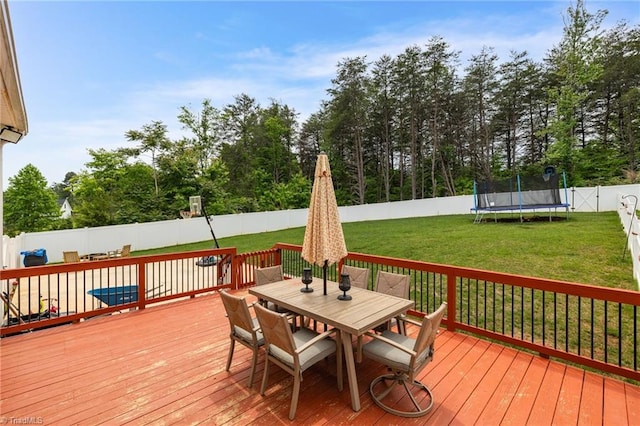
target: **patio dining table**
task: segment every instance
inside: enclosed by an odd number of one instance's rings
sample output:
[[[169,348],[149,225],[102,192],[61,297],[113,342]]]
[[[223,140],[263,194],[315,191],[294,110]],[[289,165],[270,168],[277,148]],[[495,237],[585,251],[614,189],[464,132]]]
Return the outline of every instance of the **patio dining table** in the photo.
[[[304,293],[299,290],[304,286],[299,279],[291,279],[249,288],[249,293],[263,299],[301,315],[336,328],[341,331],[341,336],[343,345],[352,404],[353,411],[360,411],[360,402],[352,343],[352,336],[361,336],[366,332],[407,311],[415,305],[413,301],[358,288],[352,288],[349,292],[353,299],[346,301],[338,300],[337,296],[343,294],[338,288],[338,283],[328,281],[327,290],[327,296],[318,290],[322,288],[322,279],[314,278],[311,286],[316,291],[309,293]]]
[[[91,253],[81,256],[81,260],[90,260],[88,261],[101,260],[108,259],[109,257],[107,253],[101,252],[99,253]]]

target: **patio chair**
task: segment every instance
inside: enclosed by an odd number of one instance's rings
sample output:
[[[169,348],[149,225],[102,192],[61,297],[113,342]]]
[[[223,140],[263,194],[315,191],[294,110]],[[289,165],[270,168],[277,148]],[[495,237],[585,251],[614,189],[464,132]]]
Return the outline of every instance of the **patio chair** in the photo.
[[[63,259],[64,263],[68,263],[79,262],[81,261],[78,251],[63,251]]]
[[[351,286],[366,289],[368,288],[368,284],[371,272],[371,270],[367,268],[364,268],[347,265],[343,265],[341,269],[341,274],[348,274],[350,278]]]
[[[258,268],[254,269],[255,277],[255,281],[257,286],[275,282],[284,280],[284,276],[281,264],[268,267]]]
[[[109,251],[107,256],[111,258],[116,257],[126,257],[130,256],[131,246],[131,244],[127,244],[122,247],[122,249],[118,249],[113,251]]]
[[[285,280],[281,264],[269,267],[257,268],[254,270],[256,287],[258,286],[280,281]],[[280,313],[286,313],[290,319],[294,321],[295,325],[296,316],[295,314],[284,308],[278,306],[270,302],[261,300],[260,303],[264,306],[273,311]]]
[[[409,276],[407,275],[388,272],[379,270],[377,274],[375,286],[375,291],[386,294],[402,298],[409,299]],[[381,332],[386,329],[391,328],[392,324],[392,320],[387,323],[376,328],[376,331]],[[396,318],[395,322],[397,323],[398,331],[402,334],[406,334],[403,323]]]
[[[225,371],[229,371],[233,356],[236,341],[252,350],[253,354],[252,359],[248,385],[251,388],[253,384],[255,369],[256,369],[258,353],[259,348],[264,345],[264,339],[259,327],[257,319],[251,317],[248,306],[244,298],[235,296],[230,294],[224,289],[220,293],[226,312],[230,327],[230,347]]]
[[[447,304],[443,303],[436,311],[426,316],[421,323],[405,318],[401,321],[409,322],[420,327],[417,338],[413,339],[401,334],[386,330],[380,335],[369,332],[365,333],[373,339],[363,346],[363,354],[368,358],[386,365],[393,372],[375,378],[371,383],[369,389],[374,402],[384,410],[392,414],[405,417],[419,417],[429,412],[433,406],[433,396],[431,390],[416,377],[433,358],[434,352],[434,343],[441,321],[446,309]],[[393,408],[382,401],[398,387],[403,387],[412,402],[414,410],[408,411]],[[424,390],[428,397],[428,405],[423,408],[419,401],[423,399],[421,395],[417,397],[410,389],[415,387],[417,391]],[[377,394],[376,386],[383,381],[382,390]],[[401,397],[395,393],[391,399],[398,401]]]
[[[294,381],[289,415],[289,419],[293,420],[296,412],[303,372],[313,365],[336,352],[338,390],[342,390],[342,374],[341,345],[339,344],[340,332],[335,329],[319,334],[306,328],[302,328],[294,333],[289,326],[286,316],[270,310],[257,303],[254,307],[265,341],[266,356],[263,379],[260,392],[261,396],[265,394],[268,379],[270,362],[277,365],[293,376]],[[329,336],[335,332],[338,344]]]

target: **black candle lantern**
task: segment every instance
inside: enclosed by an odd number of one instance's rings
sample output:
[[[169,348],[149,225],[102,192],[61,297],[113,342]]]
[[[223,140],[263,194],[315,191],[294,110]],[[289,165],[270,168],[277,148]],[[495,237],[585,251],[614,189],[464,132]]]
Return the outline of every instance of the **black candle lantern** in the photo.
[[[351,296],[346,294],[346,292],[350,290],[351,287],[350,278],[348,274],[342,273],[340,278],[339,287],[340,290],[343,291],[343,295],[339,295],[338,298],[340,300],[347,301],[352,299],[352,297]]]
[[[313,288],[309,288],[309,284],[311,284],[313,280],[313,278],[311,268],[304,268],[303,271],[302,278],[302,282],[306,287],[301,289],[300,291],[304,293],[309,293],[314,291]]]

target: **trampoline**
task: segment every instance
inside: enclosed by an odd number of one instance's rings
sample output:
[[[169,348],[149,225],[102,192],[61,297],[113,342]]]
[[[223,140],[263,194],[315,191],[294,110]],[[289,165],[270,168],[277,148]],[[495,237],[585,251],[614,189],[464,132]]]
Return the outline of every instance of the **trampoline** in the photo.
[[[496,222],[498,212],[519,212],[520,222],[523,222],[523,211],[545,210],[549,211],[549,220],[552,220],[552,212],[557,212],[558,209],[565,209],[567,216],[569,212],[568,196],[566,185],[566,175],[562,171],[562,180],[565,202],[563,202],[560,192],[560,175],[556,174],[554,168],[548,166],[543,174],[536,176],[524,176],[517,175],[511,178],[500,180],[489,180],[481,182],[474,182],[474,207],[470,210],[475,213],[474,223],[480,223],[486,213],[493,213]]]

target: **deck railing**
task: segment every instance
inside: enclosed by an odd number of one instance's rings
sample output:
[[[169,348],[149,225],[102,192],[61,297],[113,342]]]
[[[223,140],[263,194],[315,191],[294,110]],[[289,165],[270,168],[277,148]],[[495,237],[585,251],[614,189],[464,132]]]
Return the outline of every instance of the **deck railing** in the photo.
[[[478,335],[548,356],[640,381],[638,329],[640,325],[640,296],[638,292],[416,261],[355,253],[351,253],[339,263],[328,267],[327,274],[329,281],[336,281],[342,263],[372,269],[368,289],[374,289],[377,271],[382,270],[410,275],[410,296],[415,302],[414,314],[419,316],[434,310],[444,301],[448,301],[448,312],[444,323],[450,331],[458,330]],[[286,277],[301,276],[303,267],[310,266],[301,258],[301,246],[278,243],[272,249],[248,253],[237,254],[235,248],[205,250],[190,252],[3,270],[0,280],[3,292],[10,293],[13,281],[20,283],[11,303],[26,319],[21,322],[9,308],[0,333],[6,335],[26,330],[51,326],[133,308],[144,309],[146,305],[228,288],[241,288],[254,284],[254,268],[281,264]],[[108,305],[87,293],[96,289],[117,289],[136,284],[134,298]],[[41,300],[56,305],[61,316],[28,318],[28,312],[40,313]],[[215,255],[216,263],[197,266],[197,262]],[[322,277],[322,268],[313,265],[314,276]],[[58,299],[52,302],[44,299]]]
[[[233,286],[232,276],[236,254],[236,248],[226,248],[147,256],[139,256],[1,270],[0,281],[4,306],[4,314],[0,335],[4,336],[27,330],[49,327],[64,323],[75,322],[92,317],[130,309],[143,309],[148,305],[196,295],[214,290]]]
[[[410,295],[415,302],[415,314],[421,316],[436,309],[444,301],[448,302],[447,318],[443,321],[450,331],[459,330],[492,339],[552,357],[640,381],[639,362],[640,292],[595,286],[409,260],[353,253],[349,253],[342,263],[371,269],[369,289],[374,289],[377,271],[381,270],[410,275],[411,288]],[[273,249],[279,251],[285,274],[298,275],[306,263],[300,256],[301,246],[278,244]],[[328,268],[329,279],[335,281],[341,264],[335,264]],[[314,266],[314,275],[320,276],[320,268]]]

